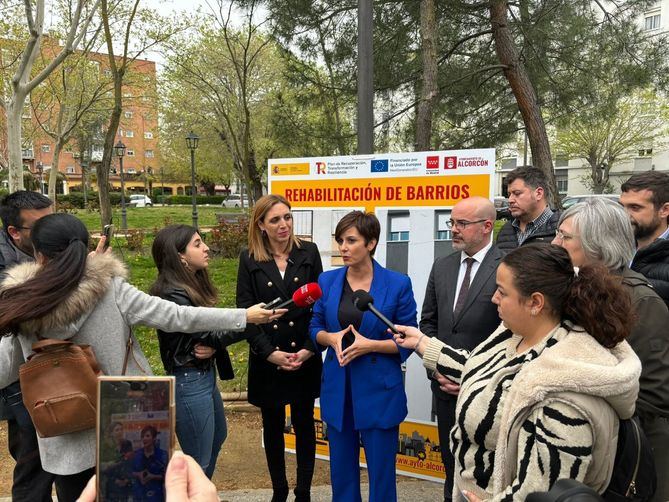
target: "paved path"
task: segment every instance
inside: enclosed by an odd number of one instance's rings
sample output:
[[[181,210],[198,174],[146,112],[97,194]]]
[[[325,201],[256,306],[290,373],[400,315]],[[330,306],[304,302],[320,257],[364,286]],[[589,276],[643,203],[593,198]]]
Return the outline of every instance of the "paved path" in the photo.
[[[398,478],[398,501],[403,501],[412,502],[416,500],[427,501],[440,501],[443,491],[442,485],[434,482],[418,480],[410,480],[406,478]],[[266,502],[270,500],[272,493],[271,489],[244,489],[232,491],[219,492],[219,497],[222,502]],[[331,491],[330,486],[318,486],[312,488],[312,502],[331,502]],[[367,501],[368,495],[368,484],[361,485],[362,491],[362,499]],[[0,497],[0,502],[11,502],[11,497]],[[52,500],[57,501],[56,496]],[[289,501],[294,500],[289,497]]]

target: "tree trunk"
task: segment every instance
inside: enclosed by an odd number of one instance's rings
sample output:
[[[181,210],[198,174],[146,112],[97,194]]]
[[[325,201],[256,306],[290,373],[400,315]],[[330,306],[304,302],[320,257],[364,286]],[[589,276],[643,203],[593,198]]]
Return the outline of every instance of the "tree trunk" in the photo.
[[[249,194],[249,198],[256,202],[263,194],[263,187],[260,173],[258,172],[255,155],[255,150],[251,149],[249,153],[246,168],[245,178],[248,180],[247,186]]]
[[[20,190],[24,190],[23,169],[21,135],[21,125],[23,109],[23,105],[26,95],[23,93],[14,93],[10,100],[6,110],[9,166],[8,173],[9,189],[10,193]]]
[[[424,151],[431,150],[431,140],[433,111],[438,99],[439,94],[437,78],[437,34],[436,23],[435,0],[421,0],[420,8],[421,24],[420,30],[422,43],[422,61],[423,69],[421,99],[417,107],[416,120],[416,141],[415,147],[416,151]]]
[[[524,122],[528,137],[534,166],[541,169],[546,174],[550,193],[547,198],[551,206],[560,208],[560,201],[556,186],[548,137],[535,91],[524,66],[518,56],[515,46],[513,37],[508,25],[507,16],[507,0],[491,0],[490,5],[491,23],[497,56],[500,63],[506,66],[503,71],[513,93]]]
[[[48,189],[48,194],[49,198],[53,201],[53,208],[56,212],[56,207],[57,201],[56,192],[59,169],[59,157],[63,147],[62,139],[60,138],[55,141],[52,165],[49,172]]]

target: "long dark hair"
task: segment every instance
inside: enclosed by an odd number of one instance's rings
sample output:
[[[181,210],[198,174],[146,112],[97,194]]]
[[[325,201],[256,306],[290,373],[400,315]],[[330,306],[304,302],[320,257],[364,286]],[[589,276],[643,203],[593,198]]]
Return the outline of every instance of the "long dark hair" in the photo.
[[[42,266],[34,277],[19,285],[5,289],[0,294],[0,333],[12,332],[17,332],[21,323],[44,316],[53,310],[77,288],[84,274],[88,250],[89,233],[83,223],[74,216],[62,213],[43,216],[33,226],[31,236],[36,256],[43,255],[47,262]]]
[[[156,234],[152,247],[152,255],[158,269],[158,277],[149,290],[151,295],[163,297],[169,289],[180,288],[185,290],[193,303],[197,306],[213,306],[217,303],[218,297],[217,291],[210,279],[206,269],[200,270],[194,272],[187,269],[183,264],[178,253],[184,253],[189,242],[198,230],[191,226],[178,224],[165,227]]]
[[[583,266],[576,272],[566,250],[560,247],[546,243],[533,243],[516,249],[503,258],[503,263],[511,269],[514,277],[514,286],[525,299],[538,292],[543,294],[549,306],[561,320],[568,320],[582,327],[604,347],[611,348],[627,337],[635,320],[630,297],[619,277],[612,275],[603,265]]]

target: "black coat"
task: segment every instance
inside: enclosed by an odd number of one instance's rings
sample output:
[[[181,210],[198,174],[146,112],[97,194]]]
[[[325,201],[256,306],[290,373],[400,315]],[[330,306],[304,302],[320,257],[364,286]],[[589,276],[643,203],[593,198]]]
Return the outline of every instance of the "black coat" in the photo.
[[[635,271],[645,276],[660,297],[664,300],[665,304],[669,307],[669,239],[657,239],[647,246],[638,250],[634,257],[630,268]]]
[[[161,330],[157,330],[158,335],[161,359],[166,372],[171,375],[176,368],[184,366],[194,366],[201,369],[209,369],[215,362],[221,380],[229,380],[235,378],[233,367],[226,347],[231,344],[243,339],[243,333],[237,332],[207,332],[185,333],[166,333]],[[183,306],[195,306],[185,290],[178,288],[174,288],[163,293],[162,298]],[[217,349],[214,357],[210,359],[197,359],[194,355],[194,348],[197,343]]]
[[[472,350],[487,338],[500,324],[497,307],[491,300],[496,288],[496,271],[505,253],[493,245],[485,256],[471,284],[465,304],[456,317],[452,314],[460,266],[461,252],[456,252],[435,261],[431,271],[427,286],[421,315],[420,330],[430,337],[435,337],[454,348]],[[437,381],[432,381],[432,389],[435,396],[445,400],[456,398],[440,390]]]
[[[249,364],[248,401],[257,406],[273,406],[306,399],[314,399],[319,396],[322,365],[320,353],[314,346],[308,334],[308,328],[312,314],[311,308],[293,308],[278,320],[259,326],[249,324],[245,332],[250,347]],[[307,283],[316,282],[323,268],[317,245],[301,240],[301,247],[294,247],[289,256],[287,268],[283,279],[274,261],[258,262],[249,256],[248,250],[243,250],[240,256],[237,283],[237,307],[247,308],[260,302],[268,303],[279,296],[284,300],[290,299],[296,290]],[[275,349],[294,354],[303,348],[315,353],[296,371],[284,371],[266,360]]]
[[[561,212],[555,210],[551,216],[545,224],[535,230],[535,232],[522,243],[527,244],[534,242],[546,242],[551,243],[555,236]],[[504,225],[500,231],[496,239],[496,246],[503,251],[508,252],[518,247],[518,243],[515,230],[512,224],[513,220],[509,220]]]

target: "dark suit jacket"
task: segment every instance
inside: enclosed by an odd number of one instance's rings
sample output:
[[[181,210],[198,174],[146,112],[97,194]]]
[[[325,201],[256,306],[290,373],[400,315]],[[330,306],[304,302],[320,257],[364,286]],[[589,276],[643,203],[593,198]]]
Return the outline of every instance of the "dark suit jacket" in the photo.
[[[497,307],[491,300],[496,288],[496,271],[505,253],[493,245],[483,259],[471,284],[465,305],[455,319],[453,315],[457,282],[460,265],[461,252],[457,251],[445,257],[437,259],[433,265],[426,290],[422,311],[420,325],[421,331],[431,337],[435,337],[453,347],[472,350],[483,341],[498,327],[501,322],[497,312]],[[440,390],[437,381],[432,381],[432,389],[436,397],[443,399],[453,399],[453,397]]]
[[[273,406],[303,399],[313,399],[319,395],[322,362],[320,354],[309,337],[308,328],[312,313],[311,308],[293,308],[278,320],[260,326],[248,325],[245,331],[250,347],[249,364],[248,401],[257,406]],[[307,283],[316,282],[322,271],[322,264],[317,245],[303,240],[300,248],[294,247],[289,256],[288,264],[283,279],[274,261],[258,262],[249,256],[248,250],[243,250],[240,256],[237,285],[237,307],[246,308],[260,302],[268,303],[279,296],[284,300],[290,299],[295,291]],[[277,371],[277,366],[267,361],[267,357],[275,350],[294,353],[303,348],[313,351],[315,355],[305,361],[299,371]]]

